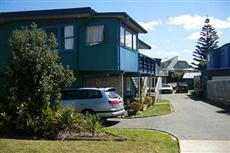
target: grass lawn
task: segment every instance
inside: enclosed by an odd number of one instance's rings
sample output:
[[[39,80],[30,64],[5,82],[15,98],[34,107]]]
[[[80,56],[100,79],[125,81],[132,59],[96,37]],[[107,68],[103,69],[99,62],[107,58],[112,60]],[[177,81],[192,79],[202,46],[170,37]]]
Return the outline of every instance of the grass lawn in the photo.
[[[138,112],[136,116],[133,117],[146,117],[160,115],[166,114],[171,112],[172,110],[172,108],[169,100],[160,99],[159,101],[152,106],[151,106],[144,111],[142,111]]]
[[[0,139],[0,152],[7,153],[67,153],[65,152],[72,153],[116,153],[114,152],[121,153],[178,153],[179,149],[177,144],[177,140],[173,139],[170,135],[160,132],[156,131],[145,130],[135,129],[118,129],[110,128],[105,130],[135,140],[130,140],[122,142],[114,141],[58,141],[36,140],[26,140],[4,139]]]

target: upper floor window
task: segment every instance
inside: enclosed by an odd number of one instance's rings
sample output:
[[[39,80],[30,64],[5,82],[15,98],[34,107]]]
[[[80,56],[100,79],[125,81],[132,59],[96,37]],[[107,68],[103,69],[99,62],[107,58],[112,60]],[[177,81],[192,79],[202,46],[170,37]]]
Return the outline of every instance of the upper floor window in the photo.
[[[126,30],[125,33],[125,46],[132,49],[132,34],[130,32]]]
[[[137,38],[136,34],[131,35],[134,37],[132,37],[133,39],[133,50],[136,50],[137,48],[137,40],[136,36]]]
[[[63,41],[62,45],[62,49],[67,50],[72,50],[74,47],[74,34],[73,25],[67,25],[69,26],[64,26],[62,29],[62,37]]]
[[[52,33],[54,34],[57,40],[58,45],[58,49],[61,51],[66,51],[73,50],[74,48],[74,26],[72,25],[66,25],[64,26],[56,26],[44,27],[45,30],[48,35],[50,35]]]
[[[94,25],[92,26],[88,26],[87,29],[87,45],[92,46],[92,45],[96,45],[102,42],[103,42],[104,37],[103,33],[104,35],[104,25]]]
[[[125,29],[122,27],[120,27],[120,42],[123,47],[125,44]]]
[[[123,46],[133,50],[137,50],[137,35],[138,34],[132,33],[128,30],[123,27],[120,27],[120,42],[121,46]]]

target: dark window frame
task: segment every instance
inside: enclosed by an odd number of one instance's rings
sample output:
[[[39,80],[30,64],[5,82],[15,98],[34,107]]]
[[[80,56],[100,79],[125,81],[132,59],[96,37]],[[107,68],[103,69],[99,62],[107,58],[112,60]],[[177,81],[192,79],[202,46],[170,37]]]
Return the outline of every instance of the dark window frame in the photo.
[[[76,36],[77,38],[76,26],[75,22],[69,22],[65,24],[52,25],[54,24],[48,25],[44,25],[43,27],[44,31],[45,31],[49,37],[50,34],[48,34],[46,29],[50,29],[53,28],[57,30],[57,33],[56,40],[58,44],[58,51],[61,53],[72,53],[76,48]],[[64,33],[62,35],[62,32],[65,26],[71,26],[69,25],[73,26],[73,36],[71,37],[67,37],[65,38]],[[70,38],[74,39],[73,40],[73,48],[71,49],[65,49],[64,47],[65,39],[69,39]]]

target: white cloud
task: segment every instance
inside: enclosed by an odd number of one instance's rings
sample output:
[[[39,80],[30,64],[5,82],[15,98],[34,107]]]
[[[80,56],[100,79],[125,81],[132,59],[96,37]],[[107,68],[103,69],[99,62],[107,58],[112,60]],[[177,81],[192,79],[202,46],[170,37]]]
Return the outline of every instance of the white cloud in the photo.
[[[157,21],[143,22],[139,22],[139,24],[145,28],[147,30],[153,30],[154,31],[155,30],[155,26],[162,24],[162,21],[159,20]]]
[[[230,15],[227,19],[227,21],[230,21]]]
[[[197,29],[201,29],[202,26],[203,28],[204,22],[206,18],[205,16],[193,15],[193,16],[188,14],[186,15],[177,16],[173,17],[170,17],[168,21],[168,24],[178,25],[183,26],[184,29],[188,30]],[[210,25],[211,23],[213,27],[217,29],[223,29],[230,28],[230,17],[229,17],[225,20],[217,19],[219,18],[209,17],[210,21]]]
[[[188,40],[198,40],[200,36],[200,32],[195,32],[193,33],[189,36],[184,39]]]
[[[190,33],[192,34],[188,36],[184,39],[189,40],[198,40],[200,37],[200,32],[193,32],[195,33]],[[217,34],[219,37],[223,35],[223,32],[219,31],[217,31]]]

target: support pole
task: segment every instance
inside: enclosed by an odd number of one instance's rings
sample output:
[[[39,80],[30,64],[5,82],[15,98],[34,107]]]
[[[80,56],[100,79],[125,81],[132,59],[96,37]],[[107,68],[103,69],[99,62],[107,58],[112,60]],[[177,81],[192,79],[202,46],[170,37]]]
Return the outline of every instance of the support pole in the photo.
[[[153,77],[149,76],[149,96],[151,96],[151,92],[152,82],[152,78]]]
[[[124,73],[122,71],[121,78],[121,94],[123,95],[121,95],[124,100]]]
[[[138,94],[139,100],[141,97],[141,84],[140,75],[138,75]]]

